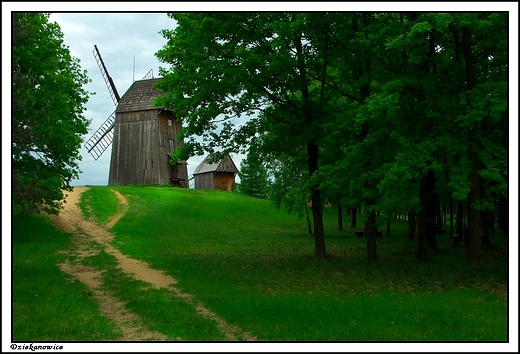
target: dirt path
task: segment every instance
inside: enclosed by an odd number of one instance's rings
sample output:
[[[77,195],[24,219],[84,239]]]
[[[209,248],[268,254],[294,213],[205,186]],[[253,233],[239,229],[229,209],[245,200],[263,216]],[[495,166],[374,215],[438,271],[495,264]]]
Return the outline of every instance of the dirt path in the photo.
[[[112,319],[121,329],[123,341],[154,340],[169,340],[163,333],[151,332],[144,328],[141,318],[125,309],[124,303],[102,289],[101,278],[102,272],[91,267],[82,264],[83,259],[99,254],[100,249],[97,245],[116,258],[118,262],[118,267],[125,273],[150,284],[157,288],[165,288],[170,290],[172,295],[182,299],[196,310],[198,314],[207,319],[213,321],[228,340],[255,340],[257,339],[239,328],[228,323],[209,309],[193,295],[182,291],[174,286],[177,282],[174,278],[159,270],[153,269],[145,262],[128,257],[112,246],[110,242],[114,236],[106,230],[114,226],[124,214],[127,208],[127,201],[119,192],[114,191],[119,203],[119,212],[110,219],[106,225],[101,226],[92,221],[85,220],[78,204],[81,194],[89,188],[85,187],[74,187],[73,191],[68,193],[64,207],[58,216],[51,216],[55,224],[63,231],[74,234],[73,245],[67,252],[71,257],[69,261],[59,265],[62,271],[72,275],[89,287],[95,298],[100,304],[100,308],[104,315]]]

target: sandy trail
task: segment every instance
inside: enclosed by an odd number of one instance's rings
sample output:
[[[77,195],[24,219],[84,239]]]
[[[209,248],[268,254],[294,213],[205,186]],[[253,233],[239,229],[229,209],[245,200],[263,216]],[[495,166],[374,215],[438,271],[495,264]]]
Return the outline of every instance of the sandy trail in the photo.
[[[119,210],[106,225],[101,226],[92,221],[85,220],[83,215],[78,205],[81,193],[87,190],[87,187],[74,187],[73,192],[67,192],[66,203],[58,216],[51,216],[54,222],[61,230],[73,234],[73,245],[68,252],[70,260],[59,265],[63,271],[75,277],[90,288],[104,315],[113,320],[121,329],[123,341],[156,340],[169,340],[163,333],[151,332],[144,327],[140,318],[126,309],[125,304],[102,288],[101,278],[102,272],[91,267],[82,264],[83,259],[98,254],[101,248],[117,259],[119,268],[126,274],[130,275],[157,288],[167,288],[173,296],[180,298],[193,307],[200,316],[213,321],[228,340],[257,340],[253,336],[237,327],[228,323],[209,309],[193,295],[182,291],[174,286],[177,282],[174,278],[159,270],[153,269],[145,262],[128,257],[112,246],[110,242],[114,236],[107,230],[115,225],[125,213],[127,208],[127,200],[118,192],[113,190],[119,202]]]

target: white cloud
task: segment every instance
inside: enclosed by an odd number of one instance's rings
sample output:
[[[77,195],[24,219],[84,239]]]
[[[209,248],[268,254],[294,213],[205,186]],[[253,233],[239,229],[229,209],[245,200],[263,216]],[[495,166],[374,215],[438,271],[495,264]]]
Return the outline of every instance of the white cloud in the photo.
[[[51,17],[51,22],[57,22],[62,30],[62,32],[66,33],[69,35],[80,35],[88,30],[88,27],[84,24],[71,21],[67,20],[67,16],[63,14],[53,14],[52,19]]]

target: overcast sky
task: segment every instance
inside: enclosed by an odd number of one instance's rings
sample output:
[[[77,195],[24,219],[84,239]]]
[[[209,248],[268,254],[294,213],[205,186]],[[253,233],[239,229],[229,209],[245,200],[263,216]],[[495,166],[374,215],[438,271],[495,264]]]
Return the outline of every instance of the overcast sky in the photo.
[[[175,21],[166,15],[165,11],[235,10],[272,9],[277,10],[286,9],[287,5],[258,3],[179,3],[124,3],[123,7],[117,3],[80,3],[31,3],[17,3],[12,10],[26,10],[51,12],[50,22],[58,22],[64,35],[64,41],[73,56],[80,59],[82,68],[86,70],[92,82],[84,88],[90,92],[95,92],[86,105],[85,117],[92,120],[88,133],[85,137],[85,142],[115,109],[115,108],[92,52],[96,44],[120,95],[123,95],[132,83],[133,78],[140,80],[152,68],[155,77],[159,77],[159,67],[168,65],[159,62],[155,54],[167,42],[158,32],[163,29],[173,29],[176,25]],[[83,158],[80,164],[81,173],[79,180],[74,180],[72,185],[107,185],[108,179],[111,147],[96,161],[82,146],[81,153]],[[299,11],[322,9],[350,10],[359,9],[367,10],[367,3],[333,3],[321,3],[318,8],[315,3],[298,3]],[[431,3],[406,3],[407,11],[419,6],[418,10],[440,10]],[[191,174],[204,157],[195,157],[188,160],[188,173]],[[113,11],[115,10],[133,11],[135,13],[91,13],[95,11]],[[233,160],[239,169],[242,156],[234,155]],[[392,11],[398,10],[402,3],[392,3]],[[67,13],[59,13],[55,11],[72,11]],[[135,75],[134,72],[134,56],[135,58]]]

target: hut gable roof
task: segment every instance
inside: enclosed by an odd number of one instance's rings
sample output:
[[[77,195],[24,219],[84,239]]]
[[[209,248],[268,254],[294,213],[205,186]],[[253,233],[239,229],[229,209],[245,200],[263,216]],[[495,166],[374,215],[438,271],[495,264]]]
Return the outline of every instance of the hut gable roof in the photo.
[[[116,111],[117,113],[124,112],[144,110],[158,109],[158,107],[152,107],[152,101],[160,95],[160,91],[153,85],[157,82],[161,80],[161,78],[157,78],[155,79],[135,81],[120,99]]]
[[[201,174],[211,172],[225,172],[238,173],[238,169],[229,155],[227,155],[217,163],[208,164],[207,161],[209,156],[204,159],[197,167],[193,173],[193,175]]]

